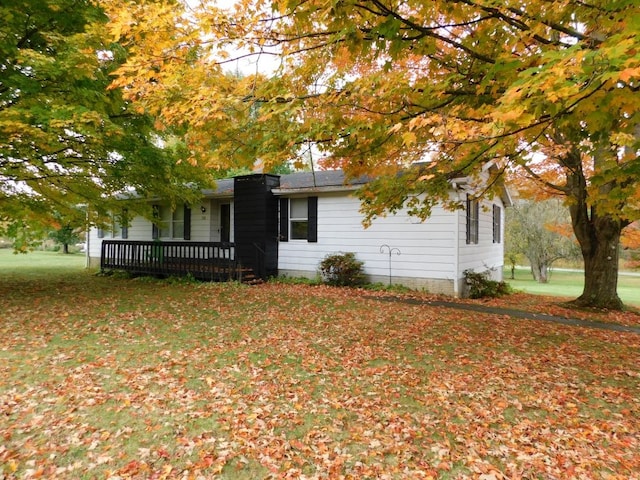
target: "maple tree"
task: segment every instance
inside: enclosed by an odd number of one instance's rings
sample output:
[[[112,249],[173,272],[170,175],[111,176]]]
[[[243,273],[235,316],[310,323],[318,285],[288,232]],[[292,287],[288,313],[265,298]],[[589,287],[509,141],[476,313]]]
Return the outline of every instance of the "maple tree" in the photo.
[[[100,222],[113,207],[118,212],[122,205],[114,206],[114,194],[134,189],[143,197],[151,192],[169,197],[189,194],[194,186],[184,187],[187,182],[205,185],[206,173],[187,164],[177,165],[176,149],[160,148],[164,139],[154,131],[152,118],[133,111],[117,89],[107,89],[111,80],[109,73],[119,65],[125,54],[122,48],[107,39],[105,27],[107,19],[103,10],[90,0],[17,0],[0,3],[0,15],[4,19],[0,29],[0,230],[16,239],[16,249],[25,250],[45,231],[56,225],[55,215],[73,216],[80,205],[90,205],[92,223]]]
[[[360,0],[239,0],[232,12],[205,1],[196,6],[169,1],[127,3],[124,11],[117,0],[106,0],[113,36],[129,48],[132,56],[117,72],[116,87],[126,87],[128,96],[164,124],[189,127],[192,157],[216,166],[260,159],[267,165],[298,158],[304,150],[324,155],[326,167],[342,167],[350,177],[366,174],[379,177],[359,192],[369,219],[406,205],[423,218],[437,201],[448,201],[451,178],[489,176],[488,182],[477,182],[472,194],[490,193],[506,170],[534,179],[538,189],[565,198],[585,264],[585,288],[577,304],[618,309],[622,306],[616,290],[620,231],[639,216],[638,201],[639,158],[640,5],[628,0],[494,2],[487,0],[436,1]],[[232,78],[224,69],[234,48],[256,58],[277,57],[277,74]],[[397,177],[399,169],[426,159],[426,164]]]
[[[49,232],[49,238],[53,240],[62,247],[62,252],[65,254],[70,254],[69,245],[80,242],[81,238],[79,233],[87,226],[82,222],[74,223],[72,219],[62,219],[58,218],[56,228]]]
[[[555,262],[561,259],[575,259],[579,254],[574,239],[566,235],[562,231],[566,224],[567,219],[562,216],[563,210],[559,200],[548,200],[544,201],[518,201],[506,212],[505,241],[507,251],[523,254],[529,261],[534,279],[541,283],[547,283],[549,270]]]
[[[638,268],[640,265],[640,222],[635,221],[623,233],[621,240],[621,244],[626,254],[626,265],[631,268]]]

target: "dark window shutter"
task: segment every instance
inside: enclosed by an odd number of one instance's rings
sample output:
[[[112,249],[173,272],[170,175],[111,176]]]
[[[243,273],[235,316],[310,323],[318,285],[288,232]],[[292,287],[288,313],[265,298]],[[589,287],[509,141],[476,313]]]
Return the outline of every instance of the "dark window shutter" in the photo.
[[[287,242],[289,237],[289,198],[280,198],[279,202],[280,214],[280,234],[279,238],[281,242]]]
[[[318,197],[308,197],[308,236],[307,241],[313,243],[317,242],[317,224],[318,216],[317,212],[318,208]]]
[[[159,221],[160,215],[160,208],[157,204],[152,206],[153,212],[152,234],[152,239],[157,240],[155,239],[159,239],[159,227],[157,223]]]
[[[190,240],[191,238],[191,208],[187,205],[185,203],[184,208],[184,237],[183,235],[184,240]]]
[[[501,243],[501,208],[494,204],[493,207],[493,243]]]
[[[467,194],[466,209],[466,244],[478,244],[479,228],[479,202],[468,195]]]
[[[128,214],[128,210],[125,208],[122,209],[121,220],[121,235],[122,239],[127,239],[128,237],[128,227],[129,223]]]
[[[479,210],[480,202],[476,200],[475,202],[474,200],[474,221],[472,226],[473,228],[473,243],[478,244],[479,242]]]
[[[471,242],[471,218],[472,212],[471,214],[472,203],[470,198],[467,194],[466,205],[466,244],[470,244]]]

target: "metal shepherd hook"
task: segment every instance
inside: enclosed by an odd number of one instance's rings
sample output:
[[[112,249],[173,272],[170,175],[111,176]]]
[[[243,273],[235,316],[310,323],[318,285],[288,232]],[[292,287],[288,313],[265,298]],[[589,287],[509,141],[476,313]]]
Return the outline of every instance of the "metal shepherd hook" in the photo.
[[[392,254],[395,253],[395,254],[400,256],[401,252],[398,248],[394,247],[390,247],[388,244],[383,244],[380,248],[380,253],[385,253],[385,248],[387,252],[389,257],[389,285],[391,285],[392,281]]]

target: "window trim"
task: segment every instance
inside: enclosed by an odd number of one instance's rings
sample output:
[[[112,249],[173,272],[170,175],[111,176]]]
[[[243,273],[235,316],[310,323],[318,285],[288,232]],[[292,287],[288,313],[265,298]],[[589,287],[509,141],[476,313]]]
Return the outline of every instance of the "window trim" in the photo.
[[[122,233],[121,225],[116,216],[112,214],[111,232],[111,237],[114,238],[120,237]]]
[[[308,197],[296,197],[289,200],[289,240],[308,240],[309,227],[308,204]],[[305,228],[304,235],[294,237],[294,232],[298,231],[294,226],[294,224],[305,224]],[[293,212],[295,204],[298,204],[305,212],[305,216],[294,216]],[[302,205],[302,201],[304,201],[304,208]]]
[[[466,244],[470,245],[479,243],[479,201],[467,194],[466,205]]]
[[[152,226],[152,239],[157,240],[165,239],[170,240],[191,240],[191,209],[187,204],[183,204],[182,209],[182,219],[176,219],[176,213],[180,207],[170,210],[171,215],[166,215],[165,219],[162,218],[164,213],[171,208],[167,205],[153,205],[153,214],[154,222]],[[175,236],[176,226],[182,224],[182,236]]]
[[[280,242],[287,242],[291,240],[304,242],[305,238],[295,239],[291,237],[290,200],[300,198],[306,198],[307,202],[307,230],[306,241],[310,243],[317,243],[318,239],[318,196],[309,196],[307,197],[292,197],[294,198],[282,197],[279,199],[280,219],[280,233],[279,238]]]

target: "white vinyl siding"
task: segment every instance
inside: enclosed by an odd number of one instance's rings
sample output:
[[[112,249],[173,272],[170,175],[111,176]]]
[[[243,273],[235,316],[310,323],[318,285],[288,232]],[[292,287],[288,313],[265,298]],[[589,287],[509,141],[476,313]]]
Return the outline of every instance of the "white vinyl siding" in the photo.
[[[493,238],[494,226],[493,205],[497,203],[500,208],[501,221],[500,230],[500,236],[503,237],[504,224],[503,219],[504,211],[502,203],[496,198],[492,202],[486,201],[479,202],[478,235],[478,244],[466,244],[465,236],[461,235],[459,242],[459,278],[462,278],[464,270],[470,269],[477,272],[490,271],[493,279],[501,280],[503,274],[502,270],[504,263],[502,243],[494,243]],[[460,210],[459,215],[459,225],[462,233],[466,231],[466,212]]]
[[[318,242],[314,244],[295,242],[279,242],[279,269],[287,271],[305,271],[311,273],[317,272],[318,264],[327,254],[339,252],[354,252],[359,260],[363,261],[366,275],[387,278],[389,274],[389,255],[380,252],[381,246],[385,244],[400,250],[401,254],[392,256],[392,276],[399,277],[443,279],[453,281],[455,274],[455,240],[456,216],[438,207],[434,209],[433,214],[425,223],[403,212],[383,218],[376,219],[368,229],[363,228],[359,199],[343,194],[328,194],[318,197]]]
[[[467,269],[478,271],[491,270],[495,279],[502,279],[503,253],[503,242],[495,243],[494,238],[504,239],[504,204],[497,198],[479,201],[477,244],[466,244],[467,210],[447,211],[437,205],[428,219],[423,222],[403,211],[374,220],[368,229],[363,228],[359,200],[347,192],[323,192],[314,198],[314,207],[317,200],[317,241],[280,241],[278,245],[278,271],[285,275],[314,277],[317,273],[319,263],[326,255],[342,252],[354,252],[357,258],[364,262],[364,269],[370,281],[387,283],[389,276],[389,250],[380,251],[383,244],[401,253],[391,255],[391,281],[435,293],[460,294],[464,286],[463,272]],[[191,209],[191,241],[220,241],[220,203],[230,203],[231,227],[231,241],[234,242],[234,206],[231,198],[205,199]],[[128,240],[152,240],[152,222],[141,217],[134,217],[129,221]],[[90,231],[88,253],[94,265],[99,264],[101,241],[95,228]],[[316,220],[315,209],[313,213],[298,211],[295,206],[286,208],[291,217],[286,224],[291,229],[291,220]],[[452,193],[453,198],[464,203],[466,199],[464,192]],[[291,200],[301,199],[308,205],[308,197],[292,197]],[[172,214],[170,222],[171,228],[177,228]]]
[[[197,204],[191,211],[191,241],[219,241],[219,236],[217,218],[218,203],[214,201],[204,200],[201,204]],[[128,236],[127,240],[136,241],[147,241],[152,240],[152,224],[148,219],[138,216],[129,219]],[[94,228],[90,230],[89,248],[88,255],[92,258],[99,262],[101,250],[101,238],[98,238],[98,230]],[[232,210],[231,231],[233,242],[233,207]],[[204,205],[206,209],[205,213],[200,211],[200,205]],[[103,239],[111,239],[111,234],[108,232],[104,232],[109,234]],[[174,239],[180,241],[182,238]],[[228,199],[225,203],[229,203]]]
[[[125,221],[126,209],[120,214],[116,215],[115,214],[111,215],[111,226],[107,229],[100,229],[96,232],[97,238],[104,239],[123,239],[123,232],[126,232],[126,227],[123,226],[123,222]]]

